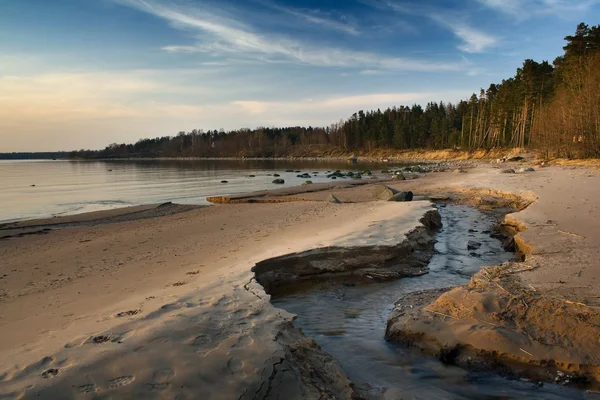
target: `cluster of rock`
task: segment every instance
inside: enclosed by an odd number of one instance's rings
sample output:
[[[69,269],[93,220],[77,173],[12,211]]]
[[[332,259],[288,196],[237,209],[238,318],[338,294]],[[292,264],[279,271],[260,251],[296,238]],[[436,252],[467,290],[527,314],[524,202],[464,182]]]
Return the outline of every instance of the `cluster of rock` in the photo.
[[[501,170],[502,173],[509,174],[514,174],[519,173],[519,174],[531,172],[535,172],[535,169],[530,167],[525,167],[517,170],[510,168]]]
[[[337,178],[344,179],[349,178],[358,180],[362,179],[363,175],[371,176],[372,172],[369,170],[365,170],[361,172],[354,172],[350,171],[346,173],[345,173],[340,170],[337,170],[333,172],[329,171],[328,172],[327,178],[334,180],[339,179]]]

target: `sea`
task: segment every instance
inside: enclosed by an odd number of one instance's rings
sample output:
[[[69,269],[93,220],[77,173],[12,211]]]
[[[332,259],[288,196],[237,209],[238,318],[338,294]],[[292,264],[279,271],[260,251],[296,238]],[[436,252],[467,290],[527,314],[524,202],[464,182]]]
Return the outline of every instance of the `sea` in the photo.
[[[269,160],[120,160],[98,161],[36,160],[1,160],[0,165],[0,223],[73,214],[146,204],[169,202],[184,204],[208,204],[206,197],[217,195],[227,195],[300,185],[308,179],[296,177],[301,173],[310,173],[312,183],[328,182],[327,171],[359,171],[367,169],[390,168],[387,164],[378,165],[370,163],[354,164],[343,161]],[[273,174],[278,174],[286,182],[282,185],[273,184]]]

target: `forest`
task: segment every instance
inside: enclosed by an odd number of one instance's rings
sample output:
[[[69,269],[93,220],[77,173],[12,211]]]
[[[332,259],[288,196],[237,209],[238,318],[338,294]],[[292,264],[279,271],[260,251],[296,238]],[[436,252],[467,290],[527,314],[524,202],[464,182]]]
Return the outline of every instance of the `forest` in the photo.
[[[564,53],[552,62],[527,59],[511,78],[495,83],[457,104],[431,102],[426,105],[396,106],[383,110],[359,111],[346,120],[324,127],[264,127],[231,131],[194,129],[190,132],[180,132],[176,135],[140,140],[134,144],[112,144],[102,150],[82,150],[71,152],[70,158],[173,157],[274,157],[323,155],[334,149],[347,153],[364,154],[380,149],[395,151],[414,149],[460,149],[470,151],[481,149],[506,148],[530,148],[548,157],[582,158],[600,157],[600,53],[600,25],[591,27],[581,22],[573,35],[565,37]]]

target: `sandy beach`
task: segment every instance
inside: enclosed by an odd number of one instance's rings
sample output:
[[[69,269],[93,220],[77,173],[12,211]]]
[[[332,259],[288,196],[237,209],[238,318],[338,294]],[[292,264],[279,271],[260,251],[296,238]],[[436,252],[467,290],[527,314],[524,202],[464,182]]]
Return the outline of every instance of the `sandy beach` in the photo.
[[[241,196],[243,201],[202,207],[167,204],[0,225],[0,395],[4,398],[172,398],[183,399],[326,398],[360,398],[339,363],[293,326],[294,315],[271,306],[269,296],[255,278],[253,267],[263,261],[293,255],[298,261],[310,254],[314,275],[347,272],[357,254],[365,255],[370,272],[355,272],[362,276],[384,269],[404,251],[412,254],[433,243],[434,231],[424,216],[436,209],[432,200],[443,199],[510,211],[505,221],[525,259],[475,276],[469,285],[435,295],[419,307],[395,309],[388,323],[389,340],[407,343],[436,356],[446,346],[470,351],[456,354],[452,362],[468,368],[466,358],[497,352],[499,362],[528,364],[545,369],[534,377],[545,380],[557,372],[585,376],[589,384],[600,382],[600,313],[600,220],[597,200],[600,183],[599,170],[575,166],[549,166],[522,173],[501,173],[501,169],[533,166],[532,162],[497,165],[481,162],[465,171],[419,174],[417,179],[386,181],[385,185],[400,191],[412,190],[417,197],[411,202],[378,201],[374,194],[375,179],[355,186],[344,183]],[[329,255],[320,265],[314,251]],[[384,261],[369,256],[388,251]],[[328,201],[333,194],[342,204]],[[547,360],[556,360],[548,369]]]

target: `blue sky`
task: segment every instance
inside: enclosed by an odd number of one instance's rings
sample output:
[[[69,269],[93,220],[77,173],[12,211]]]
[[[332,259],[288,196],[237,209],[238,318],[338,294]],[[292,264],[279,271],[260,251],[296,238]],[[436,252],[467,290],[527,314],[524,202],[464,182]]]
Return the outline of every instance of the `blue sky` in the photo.
[[[385,108],[395,105],[466,99],[473,92],[512,75],[525,58],[552,60],[562,52],[563,37],[574,32],[577,22],[600,23],[600,0],[423,0],[417,1],[381,0],[0,0],[0,151],[22,151],[99,148],[113,142],[132,142],[139,138],[175,134],[181,130],[293,125],[322,126],[344,119],[360,109]]]

